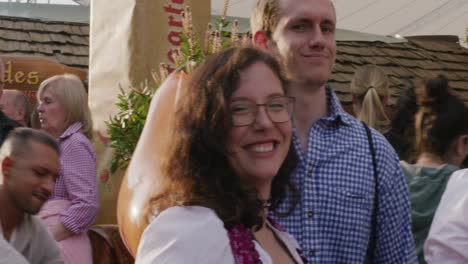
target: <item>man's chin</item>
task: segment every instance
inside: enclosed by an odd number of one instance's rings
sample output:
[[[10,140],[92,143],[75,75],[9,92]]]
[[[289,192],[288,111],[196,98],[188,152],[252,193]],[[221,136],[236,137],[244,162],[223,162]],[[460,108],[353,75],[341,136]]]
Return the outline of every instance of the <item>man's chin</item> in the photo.
[[[37,215],[35,214],[39,213],[40,209],[42,206],[38,208],[28,208],[25,210],[24,211],[28,214],[33,215]]]
[[[325,75],[324,73],[323,75],[315,74],[305,73],[300,76],[297,76],[296,80],[303,85],[314,87],[318,87],[316,88],[322,87],[327,83],[330,77],[329,75]]]

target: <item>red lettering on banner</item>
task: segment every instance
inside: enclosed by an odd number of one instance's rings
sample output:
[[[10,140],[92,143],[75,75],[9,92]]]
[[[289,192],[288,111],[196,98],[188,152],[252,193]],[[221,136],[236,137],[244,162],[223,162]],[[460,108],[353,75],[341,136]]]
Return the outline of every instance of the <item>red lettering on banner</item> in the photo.
[[[36,99],[36,91],[24,91],[25,96],[28,98],[30,99],[28,100],[35,101]]]
[[[166,68],[168,72],[168,73],[172,73],[175,69],[173,67],[169,66],[166,67],[168,68]]]
[[[168,36],[168,39],[171,45],[172,44],[174,46],[180,46],[182,40],[181,35],[183,33],[179,32],[171,31]]]
[[[178,27],[182,28],[183,26],[183,25],[182,21],[176,21],[174,17],[175,16],[170,15],[172,16],[169,16],[169,26],[174,27]]]
[[[174,6],[170,5],[168,6],[164,6],[164,9],[166,13],[170,13],[174,14],[181,15],[183,11],[183,8],[178,9],[173,7]]]
[[[169,62],[168,69],[169,73],[173,71],[175,65],[175,61],[173,55],[178,52],[178,48],[179,48],[182,41],[182,34],[181,30],[183,26],[182,19],[182,13],[184,10],[183,5],[184,7],[184,0],[172,0],[172,4],[166,4],[163,8],[165,13],[168,14],[168,18],[169,32],[167,36],[170,46],[167,55]]]
[[[172,63],[174,64],[176,63],[174,57],[174,55],[178,55],[179,54],[179,50],[177,49],[170,49],[167,53],[168,60]]]

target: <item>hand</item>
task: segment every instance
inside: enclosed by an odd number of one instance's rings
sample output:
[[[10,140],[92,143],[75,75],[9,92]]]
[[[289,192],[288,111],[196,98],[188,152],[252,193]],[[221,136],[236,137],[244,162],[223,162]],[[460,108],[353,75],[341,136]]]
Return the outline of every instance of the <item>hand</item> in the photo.
[[[49,229],[53,236],[56,241],[60,241],[74,235],[74,233],[68,230],[62,223],[57,223],[59,224],[50,227]]]

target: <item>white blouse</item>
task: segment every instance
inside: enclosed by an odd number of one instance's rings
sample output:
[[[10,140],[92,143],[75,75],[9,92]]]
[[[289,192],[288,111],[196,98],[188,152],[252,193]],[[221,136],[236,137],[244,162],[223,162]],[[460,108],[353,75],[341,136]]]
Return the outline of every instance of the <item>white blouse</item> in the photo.
[[[448,183],[435,214],[428,236],[424,245],[424,252],[425,260],[429,263],[468,263],[468,169],[464,169],[453,173]]]
[[[218,217],[213,210],[205,207],[197,206],[175,206],[165,210],[156,217],[148,226],[145,230],[140,241],[136,257],[136,264],[156,263],[160,264],[183,264],[190,263],[217,264],[221,263],[230,264],[234,264],[234,257],[231,249],[230,242],[227,231],[224,227],[223,223]],[[287,233],[279,231],[268,223],[277,237],[284,243],[297,263],[302,264],[302,260],[296,250],[299,246],[295,239]],[[260,260],[265,264],[274,264],[268,253],[255,240],[254,242],[256,249],[260,256]]]

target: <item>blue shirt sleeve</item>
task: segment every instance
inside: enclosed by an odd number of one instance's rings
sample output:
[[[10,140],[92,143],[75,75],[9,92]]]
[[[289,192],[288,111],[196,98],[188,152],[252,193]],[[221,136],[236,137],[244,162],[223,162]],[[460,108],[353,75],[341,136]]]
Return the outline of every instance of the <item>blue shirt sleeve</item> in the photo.
[[[379,176],[379,201],[377,215],[377,234],[376,238],[377,244],[375,248],[375,263],[417,263],[414,240],[411,228],[411,208],[408,189],[405,177],[399,165],[398,157],[391,146],[383,138],[380,134],[375,133],[373,136],[382,140],[377,140],[376,148],[378,172]]]

